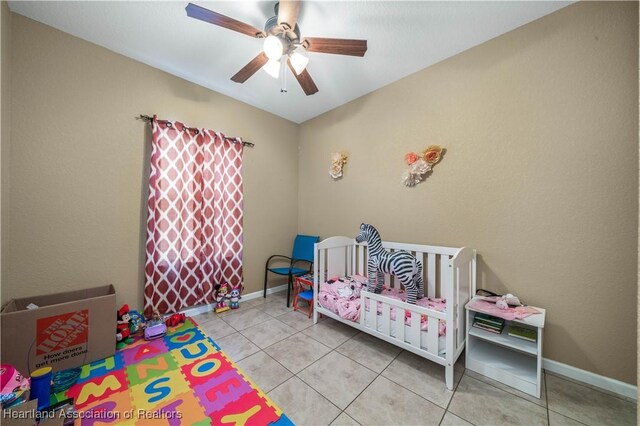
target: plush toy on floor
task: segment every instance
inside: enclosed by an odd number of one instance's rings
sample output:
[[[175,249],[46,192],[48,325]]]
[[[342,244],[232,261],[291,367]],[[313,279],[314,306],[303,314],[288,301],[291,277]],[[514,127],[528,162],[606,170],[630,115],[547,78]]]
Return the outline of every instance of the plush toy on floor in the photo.
[[[243,289],[243,288],[242,284],[239,284],[232,286],[231,293],[230,291],[229,298],[230,301],[229,305],[231,309],[238,309],[239,307],[239,301],[241,298],[241,293]]]
[[[130,328],[129,323],[130,321],[129,308],[127,304],[124,304],[117,313],[117,322],[116,339],[117,343],[116,347],[119,349],[123,347],[127,344],[134,342],[130,337]]]
[[[229,285],[226,283],[222,284],[217,284],[215,287],[214,295],[216,303],[215,313],[220,313],[229,310],[229,308],[226,303],[227,295],[229,291]]]
[[[171,315],[167,320],[166,318],[165,324],[170,327],[174,327],[185,322],[185,314],[183,313],[178,313]]]
[[[389,252],[382,247],[382,240],[376,228],[369,224],[362,223],[360,227],[360,231],[355,239],[357,243],[367,242],[368,246],[369,256],[367,266],[368,281],[367,286],[367,291],[380,294],[384,284],[384,280],[385,272],[395,276],[405,288],[407,294],[406,303],[416,304],[416,299],[421,299],[423,296],[423,286],[422,263],[407,251],[401,251]]]

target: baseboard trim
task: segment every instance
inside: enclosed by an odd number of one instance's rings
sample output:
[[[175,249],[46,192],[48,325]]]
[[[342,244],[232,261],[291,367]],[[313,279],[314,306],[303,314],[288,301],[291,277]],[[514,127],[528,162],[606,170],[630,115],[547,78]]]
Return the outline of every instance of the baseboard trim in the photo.
[[[246,301],[254,299],[261,297],[263,297],[263,290],[259,290],[254,292],[243,295],[242,294],[241,302],[242,300]],[[287,287],[287,284],[284,284],[279,286],[268,288],[267,289],[267,295],[275,293],[282,291],[286,291]]]
[[[208,304],[190,308],[182,311],[185,315],[189,317],[212,311],[216,308],[214,304]],[[246,301],[263,297],[263,290],[259,290],[248,294],[242,295],[241,300],[242,305],[242,301]],[[267,295],[287,290],[287,284],[282,285],[270,288],[267,289]]]
[[[637,386],[633,385],[614,379],[600,375],[549,359],[543,358],[543,368],[548,371],[559,375],[564,376],[589,385],[635,400],[637,400]]]

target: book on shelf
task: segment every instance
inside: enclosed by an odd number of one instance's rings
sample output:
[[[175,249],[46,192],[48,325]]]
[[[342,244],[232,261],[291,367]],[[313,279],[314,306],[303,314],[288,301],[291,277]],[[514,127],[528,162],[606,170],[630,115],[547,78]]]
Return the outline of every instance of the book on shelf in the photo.
[[[474,322],[473,324],[473,328],[474,327],[487,331],[497,334],[501,334],[502,330],[498,328],[488,326],[484,324],[478,322]]]
[[[507,331],[509,336],[510,336],[532,342],[537,342],[537,330],[513,325],[509,326]]]
[[[477,321],[481,321],[485,323],[492,324],[496,326],[503,327],[506,321],[502,318],[492,316],[478,312],[477,312],[473,318]]]
[[[473,326],[477,328],[480,328],[484,330],[490,331],[497,334],[503,333],[502,332],[503,327],[492,325],[494,324],[488,324],[482,321],[478,320],[477,320],[473,322]]]
[[[479,323],[489,327],[499,329],[501,330],[504,326],[504,324],[497,324],[493,322],[487,321],[483,319],[476,319],[475,318],[474,323]]]

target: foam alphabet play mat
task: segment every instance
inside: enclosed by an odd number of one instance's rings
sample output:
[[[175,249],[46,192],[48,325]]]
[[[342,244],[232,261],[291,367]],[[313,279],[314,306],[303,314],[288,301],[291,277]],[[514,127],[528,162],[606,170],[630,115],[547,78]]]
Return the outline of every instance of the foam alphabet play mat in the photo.
[[[70,398],[74,399],[77,419],[75,424],[88,425],[113,424],[119,423],[137,425],[292,425],[291,421],[281,411],[220,349],[218,345],[200,329],[193,319],[187,318],[185,323],[170,330],[165,337],[150,342],[140,338],[111,357],[83,366],[78,382],[66,391],[52,395],[52,403]]]

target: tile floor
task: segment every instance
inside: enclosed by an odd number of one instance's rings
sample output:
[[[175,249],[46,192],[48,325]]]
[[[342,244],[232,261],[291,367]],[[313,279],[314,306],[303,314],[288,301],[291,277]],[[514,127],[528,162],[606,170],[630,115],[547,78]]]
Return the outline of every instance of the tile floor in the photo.
[[[305,314],[285,308],[285,294],[278,293],[241,303],[240,309],[219,314],[205,313],[194,317],[201,326],[257,385],[272,398],[296,425],[446,425],[636,425],[636,403],[547,373],[542,398],[537,399],[465,369],[462,357],[455,372],[455,391],[448,391],[444,384],[444,368],[331,319],[325,319],[314,325]]]

